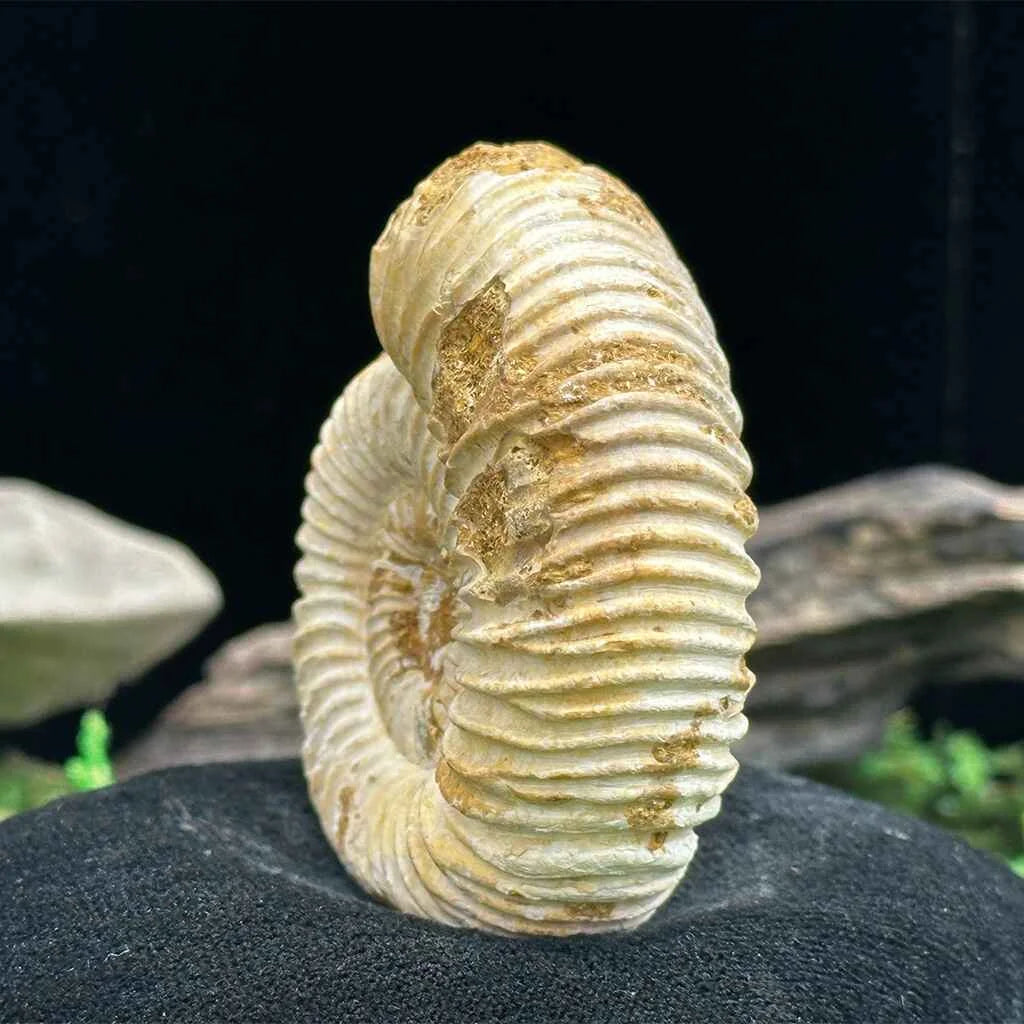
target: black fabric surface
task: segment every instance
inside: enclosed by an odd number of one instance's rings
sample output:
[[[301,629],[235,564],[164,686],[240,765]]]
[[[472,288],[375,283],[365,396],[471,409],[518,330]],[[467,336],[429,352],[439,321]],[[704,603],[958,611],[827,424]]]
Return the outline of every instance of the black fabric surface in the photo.
[[[550,940],[508,939],[426,923],[369,901],[348,879],[319,832],[296,761],[168,770],[90,794],[72,797],[0,824],[0,1020],[11,1021],[461,1022],[675,1022],[1024,1021],[1024,884],[993,858],[975,852],[939,831],[801,780],[745,766],[726,796],[721,816],[701,830],[701,844],[687,879],[648,925],[629,935]]]

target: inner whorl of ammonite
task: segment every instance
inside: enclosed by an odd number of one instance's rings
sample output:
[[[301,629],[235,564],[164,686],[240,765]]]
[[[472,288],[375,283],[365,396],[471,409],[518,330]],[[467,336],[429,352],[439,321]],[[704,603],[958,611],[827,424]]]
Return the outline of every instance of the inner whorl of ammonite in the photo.
[[[451,683],[445,679],[443,657],[455,623],[455,594],[449,566],[439,552],[440,541],[437,523],[422,495],[409,490],[393,501],[387,512],[378,558],[373,562],[366,596],[367,616],[366,640],[369,672],[378,708],[391,740],[409,761],[427,768],[436,762],[438,741],[447,725],[447,707],[453,694]]]

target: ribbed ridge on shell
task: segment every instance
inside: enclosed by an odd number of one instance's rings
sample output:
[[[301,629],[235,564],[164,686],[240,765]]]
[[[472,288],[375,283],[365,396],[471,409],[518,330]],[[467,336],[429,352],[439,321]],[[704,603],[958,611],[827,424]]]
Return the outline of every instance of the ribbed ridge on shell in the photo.
[[[471,147],[433,173],[394,214],[372,254],[370,291],[374,321],[385,352],[350,384],[333,409],[312,460],[299,540],[296,658],[310,791],[326,832],[348,869],[369,891],[400,909],[444,922],[508,933],[563,934],[634,927],[651,915],[682,877],[696,849],[695,826],[715,815],[737,766],[728,749],[747,729],[741,706],[753,679],[742,661],[755,635],[744,605],[759,576],[743,547],[757,521],[745,491],[751,473],[726,362],[691,277],[642,202],[615,178],[543,143]]]

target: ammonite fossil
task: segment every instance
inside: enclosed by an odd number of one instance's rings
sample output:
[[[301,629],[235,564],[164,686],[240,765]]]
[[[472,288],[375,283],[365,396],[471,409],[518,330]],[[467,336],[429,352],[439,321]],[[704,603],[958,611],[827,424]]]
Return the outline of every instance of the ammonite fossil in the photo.
[[[682,878],[697,846],[695,827],[714,816],[737,765],[728,747],[747,730],[741,706],[754,679],[743,661],[755,634],[744,604],[759,578],[742,545],[756,527],[756,511],[744,492],[751,475],[727,364],[691,277],[644,203],[615,177],[548,144],[475,145],[438,167],[395,212],[371,254],[371,312],[384,352],[352,381],[336,403],[313,454],[298,544],[295,656],[309,790],[327,836],[350,873],[369,893],[407,912],[445,923],[499,932],[561,935],[636,927],[652,914]]]

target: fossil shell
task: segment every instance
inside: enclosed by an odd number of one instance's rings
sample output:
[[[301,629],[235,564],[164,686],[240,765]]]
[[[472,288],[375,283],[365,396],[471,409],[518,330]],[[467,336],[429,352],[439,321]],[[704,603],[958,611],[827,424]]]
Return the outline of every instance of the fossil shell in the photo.
[[[744,492],[751,474],[725,359],[690,275],[645,205],[616,178],[545,143],[476,145],[438,167],[394,214],[371,254],[370,292],[374,322],[385,351],[353,380],[333,408],[313,455],[298,542],[295,656],[309,790],[327,836],[351,874],[370,893],[404,911],[454,925],[505,933],[564,934],[633,928],[649,917],[683,877],[697,844],[694,828],[714,816],[737,766],[728,746],[744,734],[743,698],[754,680],[743,659],[755,635],[744,605],[759,576],[743,545],[756,526],[756,511]]]

